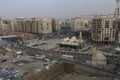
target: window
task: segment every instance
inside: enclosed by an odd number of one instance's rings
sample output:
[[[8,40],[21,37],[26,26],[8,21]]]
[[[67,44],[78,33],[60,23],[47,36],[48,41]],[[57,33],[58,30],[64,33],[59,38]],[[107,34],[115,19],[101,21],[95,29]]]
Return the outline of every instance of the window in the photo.
[[[105,28],[109,28],[109,21],[105,21]]]
[[[113,27],[117,26],[116,25],[116,21],[114,19],[113,21]]]
[[[107,37],[105,37],[104,40],[109,40],[109,38]]]
[[[113,30],[113,38],[115,38],[115,32]]]

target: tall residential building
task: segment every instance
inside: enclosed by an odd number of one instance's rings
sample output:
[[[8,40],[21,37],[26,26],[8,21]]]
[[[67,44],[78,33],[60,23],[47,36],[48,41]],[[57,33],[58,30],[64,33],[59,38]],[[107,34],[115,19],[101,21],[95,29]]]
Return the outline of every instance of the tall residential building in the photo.
[[[16,21],[17,31],[31,33],[38,33],[38,20],[40,19],[34,18],[29,18],[31,19],[25,18],[17,18]]]
[[[39,19],[37,18],[31,18],[30,22],[32,27],[32,33],[37,34],[38,32],[38,23]]]
[[[93,21],[92,25],[93,23],[92,28],[92,37],[93,41],[94,41],[101,44],[109,44],[117,42],[116,41],[116,18],[112,15],[103,15],[99,16],[95,16],[97,17],[93,18],[92,23]]]
[[[72,18],[71,21],[71,28],[73,32],[82,31],[86,30],[86,28],[88,25],[88,20],[85,19],[80,17],[74,17],[76,18]]]
[[[44,18],[42,20],[41,18],[38,22],[38,33],[43,34],[48,34],[52,33],[52,28],[53,26],[52,19]]]
[[[2,30],[11,30],[11,20],[3,20],[2,23]]]
[[[31,33],[32,33],[32,26],[31,19],[26,19],[24,22],[24,32]]]
[[[0,30],[2,30],[3,21],[4,20],[0,19]]]
[[[24,32],[22,31],[24,31],[25,21],[27,19],[23,18],[16,18],[16,31]]]
[[[16,20],[11,20],[10,27],[11,25],[11,31],[16,31],[17,27],[16,26],[17,22],[16,24]]]
[[[118,38],[118,42],[120,46],[120,33],[119,31]]]
[[[52,30],[53,32],[57,32],[58,31],[60,26],[59,25],[59,20],[57,19],[52,19]]]

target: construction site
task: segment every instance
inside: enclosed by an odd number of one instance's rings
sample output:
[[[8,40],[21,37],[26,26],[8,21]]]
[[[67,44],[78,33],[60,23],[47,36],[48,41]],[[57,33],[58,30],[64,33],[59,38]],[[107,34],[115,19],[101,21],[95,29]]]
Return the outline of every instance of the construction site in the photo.
[[[100,15],[95,15],[92,18],[90,22],[87,20],[83,18],[79,17],[73,18],[69,21],[69,20],[62,22],[61,21],[62,27],[66,25],[70,24],[73,30],[71,30],[70,34],[67,34],[61,35],[58,30],[58,33],[52,33],[52,26],[54,23],[54,29],[55,27],[54,19],[49,19],[45,18],[42,22],[40,19],[33,18],[33,22],[31,19],[27,21],[23,19],[18,20],[18,24],[16,21],[14,28],[18,28],[18,31],[6,30],[0,30],[0,80],[120,80],[120,10],[119,6],[120,0],[116,0],[116,5],[115,12],[114,14]],[[42,32],[46,35],[39,35],[37,31],[44,31]],[[5,28],[9,28],[4,25],[0,29]],[[23,24],[25,30],[22,31],[21,25],[23,28]],[[85,35],[84,32],[88,32],[89,35]],[[79,27],[81,24],[82,28]],[[0,27],[1,25],[2,21],[1,20]],[[28,32],[23,32],[26,30]],[[85,31],[81,31],[83,30],[87,30]],[[11,29],[10,26],[9,29]],[[87,15],[90,16],[92,15]]]

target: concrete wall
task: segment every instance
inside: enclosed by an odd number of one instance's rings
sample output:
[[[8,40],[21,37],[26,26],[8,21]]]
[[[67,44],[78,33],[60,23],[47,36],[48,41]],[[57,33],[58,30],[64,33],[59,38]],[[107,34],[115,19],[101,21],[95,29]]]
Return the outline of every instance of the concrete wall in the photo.
[[[63,64],[59,64],[54,66],[48,70],[44,70],[40,72],[34,74],[34,73],[30,75],[25,79],[23,80],[52,80],[60,74],[62,74],[64,71],[64,65]]]
[[[34,73],[30,75],[26,78],[24,79],[27,80],[52,80],[57,77],[59,76],[57,75],[63,74],[65,72],[69,73],[74,72],[88,74],[100,75],[101,76],[112,77],[112,75],[108,73],[104,72],[103,71],[88,67],[81,65],[68,63],[64,62],[66,63],[59,64],[52,67],[48,70],[44,70],[40,72],[34,74]]]

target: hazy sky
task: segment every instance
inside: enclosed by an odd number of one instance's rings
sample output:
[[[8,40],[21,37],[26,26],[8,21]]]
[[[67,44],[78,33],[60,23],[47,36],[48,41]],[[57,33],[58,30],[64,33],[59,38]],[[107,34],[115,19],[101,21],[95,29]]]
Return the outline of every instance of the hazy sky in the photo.
[[[95,14],[96,12],[102,14],[102,13],[106,14],[109,13],[113,13],[116,6],[115,0],[0,0],[0,17],[7,18],[25,17],[36,17],[40,18],[44,17],[59,18],[67,18],[79,16],[85,14]]]

